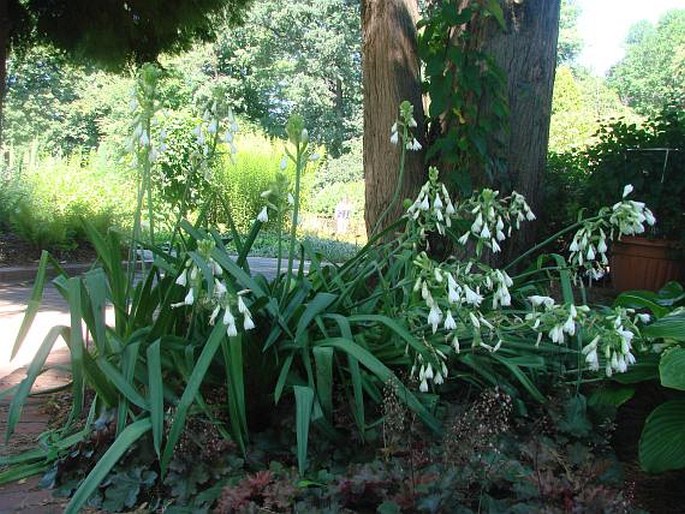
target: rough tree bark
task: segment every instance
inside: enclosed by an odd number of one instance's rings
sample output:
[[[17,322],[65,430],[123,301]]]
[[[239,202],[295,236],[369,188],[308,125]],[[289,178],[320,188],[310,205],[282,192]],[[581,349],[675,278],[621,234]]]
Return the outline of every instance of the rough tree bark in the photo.
[[[417,123],[416,134],[421,135],[424,127],[420,77],[420,67],[416,45],[416,24],[418,20],[418,6],[416,0],[363,0],[362,5],[362,56],[364,121],[363,156],[366,189],[365,198],[365,219],[367,231],[370,235],[382,213],[389,204],[397,186],[400,154],[400,148],[390,143],[390,128],[397,118],[399,105],[404,100],[409,100],[414,106],[414,112]],[[380,228],[384,228],[401,215],[402,200],[416,194],[424,178],[423,152],[408,152],[404,178],[401,185],[399,200],[392,211],[384,219]]]
[[[548,144],[553,84],[556,64],[556,52],[559,28],[560,0],[505,0],[504,7],[507,30],[503,31],[492,22],[485,36],[485,51],[490,53],[507,76],[508,99],[510,111],[508,136],[504,138],[504,149],[509,181],[517,191],[525,196],[534,211],[539,210]]]

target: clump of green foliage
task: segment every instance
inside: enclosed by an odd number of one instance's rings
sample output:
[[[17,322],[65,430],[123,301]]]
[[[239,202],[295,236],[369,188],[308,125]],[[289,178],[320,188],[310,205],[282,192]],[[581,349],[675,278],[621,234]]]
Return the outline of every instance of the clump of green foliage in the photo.
[[[131,191],[132,183],[109,164],[102,155],[92,153],[85,156],[75,155],[69,158],[47,157],[28,163],[28,167],[5,170],[2,189],[0,193],[5,214],[4,218],[15,233],[39,249],[62,247],[73,247],[86,239],[81,220],[86,219],[101,231],[113,227],[125,227],[129,222],[134,203]]]

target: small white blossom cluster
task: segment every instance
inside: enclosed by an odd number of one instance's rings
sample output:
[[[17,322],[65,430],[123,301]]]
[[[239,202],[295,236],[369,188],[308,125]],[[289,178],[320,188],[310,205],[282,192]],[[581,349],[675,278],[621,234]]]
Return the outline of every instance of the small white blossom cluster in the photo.
[[[633,235],[643,233],[646,225],[654,225],[656,221],[652,213],[644,203],[626,199],[633,190],[632,184],[624,187],[623,200],[615,204],[610,211],[603,209],[595,219],[586,220],[574,236],[569,248],[570,253],[569,262],[574,267],[583,269],[590,278],[596,280],[602,277],[608,264],[608,259],[606,253],[608,249],[608,240],[625,235]]]
[[[600,357],[605,361],[604,369],[609,378],[614,373],[624,373],[636,360],[632,352],[632,341],[636,332],[635,323],[639,320],[645,322],[645,315],[636,313],[631,309],[618,308],[605,313],[594,312],[586,305],[559,305],[550,296],[534,295],[527,298],[534,309],[525,316],[526,321],[537,334],[537,346],[545,336],[554,344],[564,344],[567,338],[581,335],[585,337],[590,333],[591,341],[582,348],[582,354],[589,371],[600,371]]]
[[[154,99],[157,82],[159,76],[157,68],[151,65],[147,65],[142,68],[135,87],[131,91],[129,106],[133,116],[131,137],[127,146],[127,150],[133,157],[132,167],[138,167],[142,163],[153,164],[166,149],[166,133],[163,128],[159,133],[158,141],[154,141],[151,133],[153,128],[160,124],[157,116],[160,111],[160,103]]]
[[[473,345],[497,352],[502,343],[494,324],[482,313],[486,296],[492,295],[492,310],[510,306],[512,301],[509,289],[514,283],[504,270],[488,268],[485,273],[472,272],[473,262],[462,265],[445,262],[437,264],[422,251],[413,262],[418,270],[418,277],[414,284],[413,291],[419,294],[427,310],[426,321],[434,335],[440,329],[444,330],[445,339],[457,354],[461,350],[458,332],[465,332],[473,336]]]
[[[175,281],[177,285],[187,288],[187,292],[184,301],[170,305],[174,308],[196,305],[211,311],[209,324],[214,325],[219,314],[223,311],[222,321],[226,328],[227,335],[232,337],[238,334],[235,311],[241,316],[243,329],[247,331],[255,328],[251,313],[244,299],[249,291],[243,290],[233,294],[229,292],[221,266],[210,256],[211,252],[215,245],[213,241],[207,239],[198,241],[197,257],[201,258],[211,273],[211,277],[205,277],[201,268],[192,257],[187,259],[183,269]],[[211,282],[211,287],[206,286]]]
[[[225,142],[229,149],[229,155],[232,159],[237,151],[234,141],[235,135],[239,129],[233,110],[230,108],[225,108],[219,100],[213,100],[204,110],[200,122],[193,130],[193,134],[196,139],[196,143],[200,146],[205,157],[209,155],[219,141]],[[227,113],[225,115],[221,114],[223,110]]]
[[[438,170],[434,167],[430,167],[429,172],[429,179],[422,187],[416,199],[407,210],[406,216],[418,223],[421,237],[425,237],[426,233],[435,230],[441,235],[445,235],[445,229],[452,226],[452,219],[455,215],[456,211],[449,194],[444,184],[438,181]]]
[[[618,308],[604,317],[595,324],[596,334],[590,342],[581,349],[585,362],[590,370],[597,372],[600,368],[600,356],[604,361],[604,370],[607,377],[611,377],[615,373],[623,373],[627,371],[629,366],[635,363],[636,359],[633,353],[633,346],[632,342],[636,331],[635,322],[645,315],[638,314],[633,320],[630,315],[634,315],[635,310]]]
[[[484,247],[490,248],[494,254],[501,251],[500,243],[511,236],[513,226],[518,230],[521,222],[526,220],[530,221],[537,219],[522,195],[514,192],[507,198],[499,199],[499,192],[486,188],[463,205],[474,219],[469,228],[457,241],[462,245],[466,245],[470,238],[476,241],[476,254],[480,255]]]
[[[425,343],[430,353],[433,353],[433,361],[424,358],[423,354],[418,353],[411,370],[410,377],[418,379],[419,383],[419,390],[426,393],[429,389],[429,383],[431,382],[436,385],[443,384],[448,375],[448,369],[446,364],[447,356],[440,350]]]
[[[593,280],[597,280],[602,277],[609,262],[606,253],[608,251],[607,240],[607,235],[602,225],[602,219],[595,222],[588,222],[575,233],[569,248],[570,253],[569,260],[572,266],[585,269],[588,276]]]
[[[627,196],[633,191],[633,186],[629,184],[624,188],[622,201],[615,204],[612,208],[612,212],[609,221],[612,227],[618,228],[619,235],[637,235],[645,232],[645,223],[651,227],[656,223],[656,219],[651,211],[644,203],[631,200],[627,200]]]
[[[567,336],[574,337],[586,321],[590,308],[585,305],[561,305],[556,303],[552,297],[540,295],[534,295],[527,297],[533,309],[524,318],[537,334],[536,346],[540,344],[544,334],[555,344],[565,344]]]
[[[422,145],[413,134],[411,129],[416,128],[417,124],[413,114],[413,105],[407,101],[403,101],[400,105],[400,110],[399,119],[392,125],[391,130],[390,142],[395,145],[402,143],[406,150],[415,151],[421,150]]]

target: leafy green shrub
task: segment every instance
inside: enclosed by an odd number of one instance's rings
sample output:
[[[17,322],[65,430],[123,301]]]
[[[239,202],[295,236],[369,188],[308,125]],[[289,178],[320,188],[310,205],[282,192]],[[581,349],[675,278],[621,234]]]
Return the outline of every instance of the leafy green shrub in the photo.
[[[135,206],[134,193],[131,183],[97,155],[88,155],[83,163],[81,156],[75,155],[69,158],[47,157],[11,179],[11,185],[5,189],[5,204],[11,206],[8,218],[12,228],[18,235],[39,248],[47,248],[51,246],[74,246],[76,241],[85,237],[81,224],[81,219],[87,219],[99,230],[105,231],[112,226],[125,226]]]
[[[264,201],[260,195],[269,188],[273,180],[275,172],[280,169],[284,153],[283,142],[255,133],[241,134],[236,140],[237,153],[232,160],[225,158],[220,169],[217,173],[218,188],[224,194],[230,208],[232,216],[238,230],[246,232],[251,227],[257,213],[262,208]],[[303,182],[302,208],[306,209],[308,192],[311,188],[311,182],[317,163],[311,162],[302,178]],[[283,171],[292,182],[294,175],[294,168],[291,162]]]
[[[317,171],[315,175],[312,187],[314,191],[325,189],[325,187],[335,183],[343,183],[358,182],[363,180],[363,176],[362,141],[360,137],[349,142],[345,152],[337,158],[327,159]]]
[[[585,157],[582,151],[570,150],[564,153],[558,153],[552,152],[548,154],[545,173],[541,212],[539,214],[541,219],[539,236],[543,239],[559,231],[564,227],[573,222],[577,216],[578,211],[585,206],[579,193],[585,189],[589,174]]]
[[[614,235],[636,229],[634,219],[645,218],[646,208],[623,198],[617,210],[605,209],[571,227],[579,240],[568,261],[559,255],[542,256],[517,276],[506,272],[539,248],[531,249],[504,268],[496,270],[482,259],[485,248],[495,253],[516,228],[535,217],[521,195],[502,196],[489,188],[455,203],[434,169],[402,219],[398,220],[342,265],[324,262],[306,240],[299,246],[296,241],[303,172],[313,153],[302,119],[294,118],[288,123],[288,157],[295,167],[294,181],[277,180],[280,187],[261,198],[262,207],[245,238],[229,223],[237,256],[230,255],[216,230],[182,221],[176,228],[181,235],[172,251],[151,246],[156,258],[136,282],[134,266],[121,263],[119,235],[111,230],[105,237],[89,224],[84,224],[103,265],[77,278],[60,273],[54,285],[70,304],[72,327],[60,326],[50,330],[8,408],[7,437],[15,430],[24,404],[56,338],[61,335],[69,342],[72,374],[72,411],[65,429],[45,438],[46,446],[11,460],[14,465],[1,479],[36,474],[67,455],[103,425],[116,436],[75,491],[66,512],[75,514],[114,475],[122,479],[115,467],[143,437],[151,439],[159,485],[167,482],[190,420],[198,415],[243,453],[260,430],[293,426],[294,440],[280,453],[296,465],[301,476],[314,471],[311,447],[334,444],[345,437],[372,441],[389,416],[383,407],[384,391],[390,387],[399,405],[434,434],[442,433],[440,394],[464,390],[465,383],[477,389],[497,388],[512,401],[506,411],[526,412],[526,402],[546,402],[546,386],[602,368],[606,374],[623,373],[635,362],[631,340],[637,331],[634,313],[622,308],[595,309],[576,302],[573,286],[604,257],[603,230]],[[278,222],[277,269],[271,278],[252,273],[247,258],[258,235],[272,213],[290,219],[290,228]],[[431,253],[432,238],[446,237],[463,248],[463,257],[440,260]],[[401,160],[407,155],[414,120],[410,109],[401,108]],[[39,306],[32,301],[12,352],[16,354]],[[86,387],[96,392],[86,425],[71,424],[84,410]],[[40,297],[50,256],[43,253],[33,297]],[[111,303],[116,317],[112,326],[106,325],[102,307]],[[151,149],[150,139],[140,137],[138,151],[143,154]],[[546,294],[550,281],[561,294],[556,299]],[[220,413],[209,406],[220,390]],[[582,398],[571,404],[573,413],[584,406]],[[289,228],[285,251],[279,236]],[[309,260],[308,271],[295,260]],[[505,428],[485,432],[493,438]]]
[[[614,120],[601,125],[596,135],[597,143],[584,149],[572,149],[562,153],[550,153],[548,157],[542,215],[547,233],[552,234],[565,225],[574,221],[580,207],[593,211],[604,205],[608,205],[620,196],[626,183],[633,185],[635,198],[647,204],[653,210],[658,223],[649,230],[650,235],[685,241],[685,116],[681,110],[667,105],[660,114],[649,119],[641,126],[622,120]]]
[[[679,283],[671,282],[657,293],[646,291],[632,291],[621,294],[616,301],[617,305],[642,311],[647,322],[641,331],[644,352],[640,366],[615,378],[617,383],[598,393],[600,399],[614,399],[614,405],[618,406],[632,397],[640,386],[657,383],[661,390],[667,393],[667,400],[655,406],[645,421],[639,444],[639,458],[641,466],[648,472],[655,473],[685,468],[685,291]]]
[[[636,198],[648,204],[653,210],[658,222],[653,233],[658,236],[685,242],[685,113],[676,106],[666,106],[659,114],[651,118],[641,127],[621,121],[601,126],[599,133],[599,143],[587,149],[584,155],[590,172],[587,188],[583,197],[584,204],[590,208],[608,204],[610,198],[616,198],[626,184],[634,185]]]

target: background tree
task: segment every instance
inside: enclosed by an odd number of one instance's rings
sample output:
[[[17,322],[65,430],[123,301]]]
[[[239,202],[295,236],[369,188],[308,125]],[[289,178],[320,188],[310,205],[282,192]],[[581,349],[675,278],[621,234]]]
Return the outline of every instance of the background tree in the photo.
[[[434,10],[430,11],[422,41],[422,51],[426,60],[427,90],[430,98],[431,142],[430,158],[439,163],[462,193],[470,194],[471,189],[487,186],[505,190],[515,189],[526,196],[534,210],[539,206],[538,199],[545,166],[559,23],[560,2],[543,0],[477,2],[468,0],[450,1],[435,2]]]
[[[254,4],[242,26],[222,31],[214,48],[213,60],[207,63],[206,70],[211,74],[217,74],[226,84],[230,96],[239,102],[237,110],[258,123],[269,133],[281,135],[286,121],[294,111],[302,115],[313,139],[326,145],[329,152],[336,156],[342,152],[344,142],[361,134],[361,43],[359,14],[360,2],[356,0],[301,0],[284,3],[277,0],[265,0]]]
[[[668,102],[678,102],[684,107],[685,88],[683,80],[685,73],[685,10],[673,10],[666,13],[655,26],[646,21],[639,22],[631,27],[626,42],[626,53],[624,58],[609,71],[608,82],[618,91],[622,101],[642,114],[655,114]]]
[[[612,118],[623,118],[630,122],[640,122],[640,117],[622,103],[616,91],[608,86],[604,78],[595,76],[583,69],[576,67],[572,68],[566,65],[557,66],[555,77],[550,128],[549,150],[553,152],[563,152],[593,144],[596,140],[596,133],[600,126]]]
[[[560,11],[559,31],[557,53],[557,65],[571,65],[575,60],[582,49],[583,43],[583,39],[578,28],[578,19],[581,13],[581,9],[576,0],[561,0]]]
[[[237,23],[243,10],[252,0],[120,0],[116,1],[96,0],[0,0],[0,83],[5,85],[5,65],[8,50],[20,51],[38,43],[50,45],[63,50],[75,60],[83,59],[116,69],[131,61],[139,63],[153,60],[163,51],[173,52],[188,49],[195,40],[211,40],[215,35],[213,29],[221,18]]]
[[[423,114],[420,75],[420,63],[417,52],[416,26],[419,14],[416,0],[362,0],[362,52],[364,123],[363,150],[363,162],[365,177],[365,220],[369,236],[388,206],[398,185],[398,176],[400,149],[390,143],[390,129],[398,116],[398,107],[402,101],[407,100],[414,106],[414,116],[417,122],[416,134],[420,134],[423,129]],[[419,152],[409,152],[400,189],[400,198],[413,197],[424,178],[423,154]],[[383,221],[384,226],[398,218],[402,210],[401,200]]]

